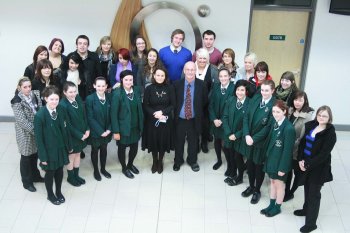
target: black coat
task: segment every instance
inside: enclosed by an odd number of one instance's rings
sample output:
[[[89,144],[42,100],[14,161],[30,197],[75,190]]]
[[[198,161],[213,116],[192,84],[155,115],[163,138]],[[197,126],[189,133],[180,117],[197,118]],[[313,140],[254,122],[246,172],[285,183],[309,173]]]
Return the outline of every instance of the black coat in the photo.
[[[88,51],[88,55],[86,59],[84,61],[83,59],[83,64],[79,64],[79,66],[83,65],[83,75],[80,74],[80,78],[82,77],[85,79],[81,80],[82,84],[83,86],[84,84],[86,89],[85,92],[85,96],[89,95],[95,91],[93,87],[94,79],[95,81],[96,77],[102,76],[102,72],[100,63],[98,55],[94,52]],[[70,57],[72,53],[73,53],[77,56],[81,56],[77,53],[77,51],[71,53],[66,57]],[[79,92],[81,91],[80,89]]]
[[[319,123],[315,120],[305,123],[305,133],[299,144],[298,157],[298,161],[304,160],[305,164],[306,172],[301,172],[303,176],[302,182],[307,178],[309,183],[317,184],[322,185],[326,182],[332,181],[333,177],[331,171],[331,152],[336,142],[336,135],[334,126],[332,124],[328,124],[325,130],[320,132],[315,135],[315,139],[312,146],[311,155],[307,157],[304,156],[304,150],[306,143],[306,136],[310,134],[310,131],[317,127]]]
[[[201,133],[202,129],[202,125],[203,110],[204,106],[208,103],[208,95],[207,88],[204,82],[198,79],[195,79],[195,83],[194,98],[193,103],[195,115],[195,126],[197,133]],[[185,79],[181,79],[174,82],[175,94],[176,98],[175,119],[175,124],[177,124],[182,106],[184,105],[184,91]]]

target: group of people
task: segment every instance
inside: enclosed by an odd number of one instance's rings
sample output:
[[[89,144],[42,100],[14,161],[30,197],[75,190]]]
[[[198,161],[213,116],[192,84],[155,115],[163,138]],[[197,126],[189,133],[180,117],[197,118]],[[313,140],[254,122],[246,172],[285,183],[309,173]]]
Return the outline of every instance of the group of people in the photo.
[[[83,150],[87,145],[91,145],[91,157],[94,178],[100,182],[103,177],[111,179],[111,174],[106,170],[107,146],[112,139],[116,140],[118,158],[125,176],[132,179],[139,171],[134,162],[141,138],[141,148],[152,154],[153,162],[151,168],[152,173],[163,173],[163,160],[165,153],[175,150],[173,170],[178,172],[185,161],[184,148],[187,139],[187,163],[195,173],[201,169],[197,161],[198,152],[209,153],[208,143],[213,142],[217,160],[213,166],[214,171],[222,166],[222,150],[227,162],[224,182],[231,186],[243,184],[243,172],[247,169],[249,185],[242,193],[243,197],[253,196],[250,201],[253,205],[259,202],[261,195],[260,189],[266,172],[270,179],[270,204],[260,212],[270,218],[280,213],[282,203],[293,198],[297,186],[304,185],[305,200],[303,208],[293,213],[298,216],[306,216],[305,224],[299,231],[309,232],[317,228],[316,224],[320,203],[322,184],[332,180],[331,167],[331,153],[336,141],[331,109],[327,106],[319,107],[313,120],[314,111],[309,105],[307,94],[297,88],[293,73],[288,71],[282,74],[277,88],[269,73],[268,64],[263,61],[257,62],[257,56],[251,51],[244,56],[244,66],[239,68],[235,61],[235,53],[230,47],[221,52],[213,46],[217,35],[209,29],[203,33],[203,47],[193,53],[182,45],[186,34],[180,29],[175,29],[171,36],[171,44],[159,50],[152,48],[148,49],[146,41],[142,36],[137,36],[130,51],[124,47],[114,52],[111,39],[107,36],[102,38],[96,52],[89,51],[89,38],[83,34],[76,38],[76,51],[64,56],[64,45],[62,39],[54,38],[48,48],[40,46],[35,50],[32,63],[25,70],[24,76],[19,80],[15,95],[11,102],[15,117],[16,137],[21,156],[20,169],[24,189],[36,192],[34,182],[44,182],[50,202],[56,205],[66,202],[61,190],[63,167],[67,167],[67,181],[74,186],[83,186],[86,182],[79,174],[80,159],[84,157]],[[41,169],[45,171],[45,177],[41,177],[37,164],[39,158]],[[126,162],[126,147],[131,148]],[[53,180],[56,188],[53,193]]]

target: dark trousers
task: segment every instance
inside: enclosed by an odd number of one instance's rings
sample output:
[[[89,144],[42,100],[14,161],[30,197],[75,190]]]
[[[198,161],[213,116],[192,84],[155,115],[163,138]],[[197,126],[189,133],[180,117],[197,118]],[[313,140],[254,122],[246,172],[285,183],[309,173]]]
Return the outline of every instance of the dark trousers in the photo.
[[[306,212],[305,223],[305,225],[312,227],[312,226],[316,226],[316,221],[318,217],[320,205],[321,195],[321,191],[322,185],[310,183],[310,182],[307,178],[304,185],[304,203],[303,208]]]
[[[187,140],[187,150],[188,156],[186,160],[188,164],[192,165],[193,164],[197,162],[198,147],[199,141],[199,135],[196,130],[195,127],[195,120],[193,119],[188,120],[179,118],[176,126],[175,149],[175,157],[174,161],[176,165],[177,164],[180,165],[184,163],[184,148],[186,138]]]
[[[101,170],[104,171],[105,169],[106,162],[107,158],[107,145],[109,144],[103,144],[98,147],[91,146],[91,160],[93,165],[94,171],[94,172],[98,172],[98,151],[100,151],[100,160]]]
[[[202,121],[202,126],[201,139],[201,143],[203,144],[207,144],[209,140],[210,134],[210,127],[209,114],[208,107],[206,107],[203,112]]]
[[[56,194],[56,196],[58,196],[62,195],[61,190],[62,183],[63,177],[63,167],[61,167],[55,170],[46,170],[45,176],[44,181],[45,179],[45,185],[47,192],[49,198],[53,198],[55,196],[53,192],[53,180],[55,180]]]
[[[265,174],[263,171],[263,164],[255,164],[252,160],[248,159],[247,162],[247,167],[249,182],[250,187],[254,188],[255,193],[256,192],[259,192],[263,182]]]
[[[293,168],[288,174],[286,182],[285,195],[292,195],[297,190],[300,177],[299,170],[299,164],[297,160],[293,160],[292,164],[293,166]],[[293,171],[294,173],[294,178],[293,183],[292,185]]]
[[[35,182],[42,178],[41,177],[41,176],[37,166],[38,158],[38,156],[36,152],[35,154],[34,154],[27,156],[21,155],[20,164],[20,170],[22,182],[24,187],[26,188],[31,185],[33,185],[33,182]]]
[[[133,164],[133,163],[138,151],[138,142],[131,144],[128,145],[117,142],[118,150],[118,158],[122,167],[123,171],[124,171],[128,168],[130,168]],[[126,148],[129,147],[130,147],[129,154],[128,164],[126,164]]]

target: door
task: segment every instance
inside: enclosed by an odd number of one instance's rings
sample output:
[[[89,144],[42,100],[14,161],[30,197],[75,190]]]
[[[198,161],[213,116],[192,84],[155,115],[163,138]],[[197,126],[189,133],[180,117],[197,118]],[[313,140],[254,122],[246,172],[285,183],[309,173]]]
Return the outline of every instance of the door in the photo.
[[[278,84],[281,76],[285,71],[290,71],[294,73],[298,88],[300,84],[300,75],[302,67],[304,54],[306,37],[309,18],[309,12],[293,11],[277,11],[257,10],[253,10],[251,29],[250,38],[249,51],[256,53],[259,61],[265,61],[269,66],[269,72],[276,84]]]

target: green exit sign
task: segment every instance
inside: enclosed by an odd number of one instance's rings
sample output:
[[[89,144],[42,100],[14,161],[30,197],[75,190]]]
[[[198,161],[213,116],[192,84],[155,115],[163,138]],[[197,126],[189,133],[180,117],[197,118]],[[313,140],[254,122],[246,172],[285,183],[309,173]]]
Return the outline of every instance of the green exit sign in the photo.
[[[281,41],[285,41],[286,35],[270,35],[269,40]]]

